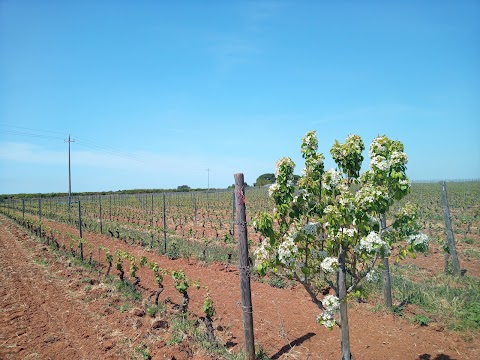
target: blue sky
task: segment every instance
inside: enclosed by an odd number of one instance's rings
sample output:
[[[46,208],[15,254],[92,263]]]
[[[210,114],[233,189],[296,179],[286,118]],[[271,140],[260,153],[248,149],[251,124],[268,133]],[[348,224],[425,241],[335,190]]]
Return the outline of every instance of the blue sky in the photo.
[[[334,167],[328,152],[335,139],[342,141],[350,134],[359,134],[368,145],[376,135],[385,134],[404,143],[409,158],[408,175],[413,180],[480,178],[480,3],[476,1],[91,1],[46,1],[4,0],[0,3],[0,193],[68,192],[68,145],[64,141],[71,133],[72,191],[97,191],[142,188],[174,188],[184,184],[197,187],[226,187],[234,182],[233,173],[244,172],[247,183],[253,184],[259,175],[274,171],[275,161],[284,156],[293,157],[299,174],[303,165],[299,150],[302,136],[309,130],[316,130],[327,167]]]

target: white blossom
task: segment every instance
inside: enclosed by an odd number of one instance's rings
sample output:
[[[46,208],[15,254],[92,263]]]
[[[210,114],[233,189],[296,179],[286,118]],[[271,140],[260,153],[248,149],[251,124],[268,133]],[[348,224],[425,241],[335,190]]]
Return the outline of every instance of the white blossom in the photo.
[[[360,240],[359,250],[360,248],[360,250],[370,254],[375,253],[382,250],[385,255],[389,254],[389,247],[387,243],[381,239],[379,235],[376,232],[372,231],[365,237]]]
[[[390,162],[384,157],[379,155],[372,158],[370,163],[370,167],[372,170],[389,171],[391,166]]]
[[[429,243],[429,239],[427,235],[422,233],[420,233],[418,234],[409,236],[406,241],[411,245],[417,247],[421,247],[425,249],[427,248]]]
[[[278,257],[280,261],[283,264],[288,267],[295,264],[295,257],[298,252],[298,249],[294,241],[293,237],[287,237],[285,241],[280,244],[278,248]]]
[[[280,186],[276,183],[275,183],[270,186],[269,187],[269,191],[268,189],[269,195],[271,198],[275,192],[278,191],[279,187]]]
[[[254,254],[257,263],[260,264],[265,262],[274,260],[275,258],[274,254],[272,254],[272,250],[268,238],[267,238],[262,241],[262,243],[255,249]]]
[[[332,273],[336,271],[338,267],[339,264],[337,258],[333,257],[327,257],[321,262],[320,266],[325,273]]]
[[[317,322],[324,325],[326,328],[331,329],[335,326],[336,323],[334,317],[330,314],[323,312],[317,316]]]
[[[293,174],[293,170],[295,166],[294,162],[290,158],[286,157],[282,157],[284,158],[279,159],[276,164],[276,170],[275,175],[277,178],[280,174],[280,168],[283,167],[287,167],[288,170],[290,170],[289,173]]]
[[[372,270],[368,272],[365,277],[368,282],[377,282],[380,278],[380,276],[378,272],[374,270]]]
[[[340,304],[339,298],[333,295],[327,295],[323,298],[322,303],[324,310],[322,313],[317,316],[317,322],[323,325],[331,330],[336,324],[335,319],[335,313],[339,310]]]
[[[408,160],[407,156],[404,152],[394,151],[391,156],[391,160],[390,158],[391,164],[392,166],[397,165],[403,165],[407,164]]]
[[[336,188],[339,184],[341,181],[342,177],[340,172],[334,169],[331,169],[326,171],[323,175],[323,184],[324,188],[328,190],[332,190]]]
[[[346,228],[342,228],[341,230],[341,234],[342,233],[348,236],[349,237],[353,238],[358,231],[356,231],[358,230],[354,228],[352,229]]]
[[[333,313],[339,310],[340,304],[339,298],[334,295],[326,295],[322,300],[322,304],[324,308],[327,313]]]

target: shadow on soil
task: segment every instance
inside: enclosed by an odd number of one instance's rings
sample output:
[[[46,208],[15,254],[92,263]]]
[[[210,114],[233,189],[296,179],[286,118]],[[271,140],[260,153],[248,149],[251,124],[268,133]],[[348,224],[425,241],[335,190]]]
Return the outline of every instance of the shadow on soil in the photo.
[[[439,354],[434,357],[431,356],[433,355],[427,354],[421,354],[418,359],[421,360],[456,360],[448,355],[443,354]]]
[[[271,358],[273,360],[279,359],[282,355],[286,354],[295,346],[297,346],[301,344],[305,341],[311,338],[317,334],[310,332],[300,337],[286,345],[281,348],[278,352],[274,354]]]

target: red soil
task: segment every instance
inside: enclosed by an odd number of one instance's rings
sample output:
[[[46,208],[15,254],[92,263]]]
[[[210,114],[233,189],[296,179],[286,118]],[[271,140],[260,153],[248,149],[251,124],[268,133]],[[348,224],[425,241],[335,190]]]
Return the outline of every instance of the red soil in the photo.
[[[33,241],[30,236],[2,216],[0,220],[0,303],[1,307],[0,328],[0,359],[30,358],[53,359],[84,359],[131,358],[137,354],[134,348],[146,343],[153,359],[211,359],[193,346],[186,345],[166,346],[170,336],[168,329],[152,329],[150,317],[137,315],[131,311],[123,313],[116,309],[120,303],[118,295],[108,293],[107,289],[95,280],[85,283],[83,279],[95,277],[86,270],[71,267],[69,261],[56,258],[46,245]],[[314,321],[319,311],[302,288],[276,289],[265,283],[252,282],[252,292],[255,339],[273,359],[340,359],[340,338],[338,329],[329,331]],[[351,303],[349,314],[351,348],[355,359],[479,359],[480,345],[476,337],[468,339],[449,331],[440,324],[418,326],[403,318],[385,312],[373,313],[369,303]],[[213,322],[217,328],[216,336],[236,353],[243,345],[243,336],[238,273],[235,269],[225,269],[223,264],[206,265],[185,259],[171,260],[142,248],[129,245],[107,236],[86,232],[83,237],[93,245],[93,258],[105,265],[105,254],[97,249],[100,245],[109,248],[112,253],[117,249],[122,249],[138,257],[145,255],[151,261],[156,261],[164,269],[183,269],[189,278],[209,287],[217,312]],[[157,288],[152,271],[142,267],[138,272],[145,298]],[[201,316],[204,290],[189,289],[191,317]],[[165,291],[160,295],[163,300],[170,298],[175,304],[181,300],[169,277],[165,277]],[[74,233],[75,229],[62,224],[44,222],[47,226]],[[431,255],[440,265],[444,259],[440,253]]]

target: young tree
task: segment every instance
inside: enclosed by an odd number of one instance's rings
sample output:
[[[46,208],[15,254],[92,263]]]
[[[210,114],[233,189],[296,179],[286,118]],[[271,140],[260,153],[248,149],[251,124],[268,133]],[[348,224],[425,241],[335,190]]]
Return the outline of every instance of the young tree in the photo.
[[[293,180],[294,162],[289,158],[282,158],[277,162],[276,181],[268,190],[275,203],[273,213],[261,213],[253,225],[265,238],[255,251],[257,269],[263,275],[270,269],[284,268],[287,274],[302,284],[313,301],[322,311],[317,317],[317,321],[330,329],[337,325],[341,328],[342,360],[351,359],[347,307],[347,296],[358,295],[358,285],[374,268],[380,258],[388,258],[393,244],[397,246],[400,255],[426,250],[428,239],[423,235],[419,235],[416,220],[416,208],[408,203],[396,213],[390,226],[382,225],[382,216],[387,213],[393,204],[407,194],[410,184],[405,172],[407,158],[400,142],[391,140],[384,136],[377,137],[370,147],[370,169],[360,175],[363,158],[364,143],[358,135],[350,135],[343,144],[336,140],[330,152],[338,168],[324,171],[324,156],[317,152],[318,144],[315,131],[307,133],[302,142],[301,150],[305,165],[296,191]]]

